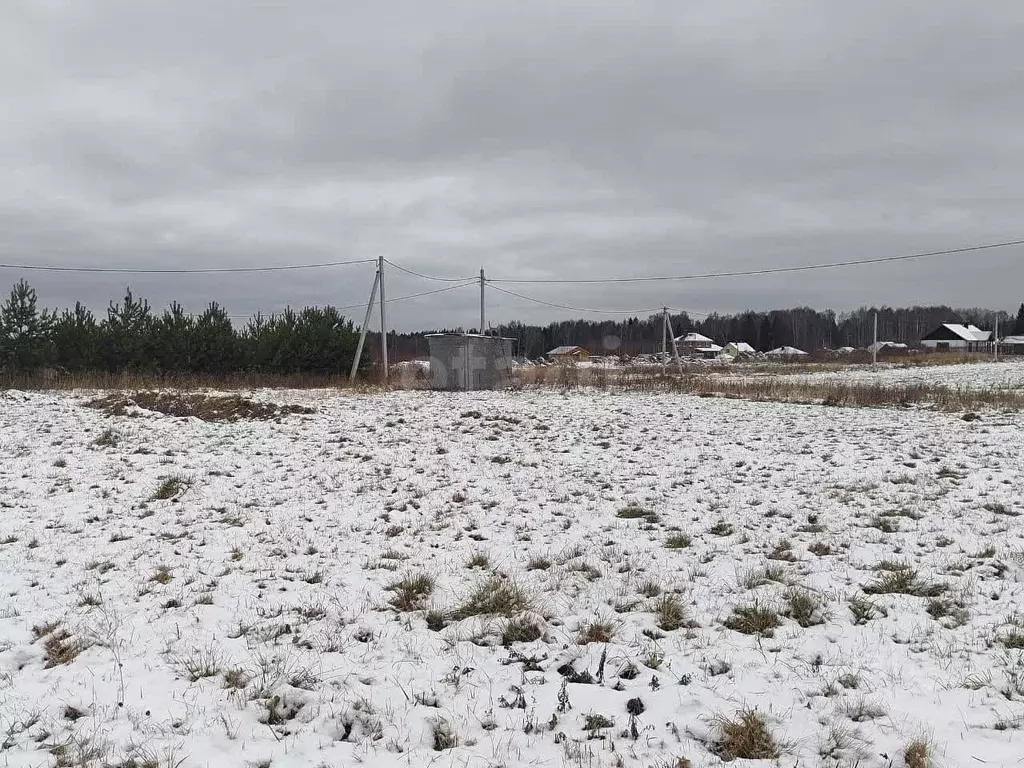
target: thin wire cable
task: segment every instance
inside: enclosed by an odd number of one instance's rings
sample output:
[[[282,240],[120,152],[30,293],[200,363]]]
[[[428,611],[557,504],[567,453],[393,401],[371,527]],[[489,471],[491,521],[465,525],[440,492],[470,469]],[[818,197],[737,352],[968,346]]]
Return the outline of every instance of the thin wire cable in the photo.
[[[478,280],[478,277],[466,277],[458,278],[442,277],[423,274],[404,267],[385,258],[384,261],[391,266],[410,275],[424,279],[442,282],[459,282],[467,280]]]
[[[250,273],[316,269],[360,264],[375,263],[376,259],[363,259],[358,260],[303,264],[281,265],[262,267],[205,268],[191,269],[137,268],[72,267],[51,265],[33,265],[0,263],[0,268],[6,269],[83,273],[153,274],[198,274],[221,273]]]
[[[478,283],[476,279],[461,283],[463,284],[448,286],[443,288],[407,295],[387,299],[385,303],[388,304],[446,292]],[[242,319],[254,317],[257,314],[265,314],[269,316],[280,313],[271,313],[267,314],[261,311],[245,315],[228,315],[228,317],[235,319]],[[337,307],[333,308],[341,311],[354,309],[365,307],[366,303],[362,303]]]
[[[1024,245],[1024,239],[996,243],[904,255],[852,260],[838,262],[724,272],[660,276],[574,279],[516,279],[488,278],[487,282],[492,283],[519,284],[582,284],[697,280],[729,277],[777,274],[905,261],[947,255],[958,254]]]
[[[662,311],[662,307],[647,309],[623,310],[604,310],[598,309],[580,308],[546,301],[512,291],[496,286],[490,286],[494,290],[512,296],[546,306],[572,311],[590,313],[620,315],[639,315],[647,313],[654,313]]]

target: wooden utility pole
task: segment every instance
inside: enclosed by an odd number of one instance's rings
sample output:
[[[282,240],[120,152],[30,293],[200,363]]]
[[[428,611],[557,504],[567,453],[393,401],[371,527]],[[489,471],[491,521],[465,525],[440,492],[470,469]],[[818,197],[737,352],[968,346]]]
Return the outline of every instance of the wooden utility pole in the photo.
[[[384,268],[384,257],[379,255],[378,264],[378,277],[380,296],[381,343],[383,381],[387,382],[389,375],[388,348],[387,335],[386,302],[385,291]]]
[[[380,280],[380,272],[378,271],[375,276],[362,326],[358,343],[350,373],[350,383],[354,380],[358,370],[372,312],[374,301],[375,301]]]
[[[872,365],[877,364],[877,353],[878,349],[877,345],[878,339],[878,315],[875,311],[873,324],[874,328],[873,333],[872,356]]]
[[[485,273],[483,268],[481,267],[479,280],[480,288],[480,320],[479,331],[481,335],[485,334]]]
[[[668,308],[663,306],[662,350],[662,376],[665,376],[667,372],[667,351],[668,329]]]

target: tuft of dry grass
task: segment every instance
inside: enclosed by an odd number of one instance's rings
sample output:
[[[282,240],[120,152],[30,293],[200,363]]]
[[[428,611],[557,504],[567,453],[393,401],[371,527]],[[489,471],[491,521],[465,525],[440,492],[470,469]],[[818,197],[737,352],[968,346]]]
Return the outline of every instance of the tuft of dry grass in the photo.
[[[724,625],[729,629],[746,634],[770,637],[774,634],[774,630],[779,627],[782,623],[778,613],[775,609],[756,602],[747,605],[735,607],[731,615],[725,620]]]
[[[929,748],[927,744],[918,740],[909,744],[904,751],[904,758],[907,768],[930,768],[932,762]]]
[[[655,602],[654,609],[657,618],[656,623],[660,629],[667,632],[676,630],[690,625],[690,621],[685,607],[681,599],[676,594],[665,594]]]
[[[506,647],[518,642],[533,642],[543,637],[544,631],[539,621],[530,616],[522,616],[508,620],[502,630],[502,644]]]
[[[617,628],[614,622],[607,620],[596,620],[582,624],[577,637],[577,642],[582,645],[597,643],[608,643],[614,638]]]
[[[532,607],[532,600],[522,586],[515,581],[499,574],[492,574],[479,584],[453,613],[454,617],[459,620],[480,615],[496,615],[510,618],[522,613],[530,611]]]
[[[91,643],[81,638],[77,638],[69,631],[58,623],[54,623],[34,627],[33,632],[39,640],[41,637],[44,641],[44,668],[51,668],[61,665],[71,664],[79,655],[90,647]]]
[[[409,612],[423,609],[427,598],[431,595],[435,587],[435,580],[430,574],[422,573],[411,574],[387,586],[386,590],[393,593],[388,602],[396,610],[400,612]]]
[[[873,581],[861,587],[865,594],[873,595],[882,594],[905,594],[918,597],[937,597],[943,594],[947,589],[946,585],[938,582],[929,582],[921,580],[917,571],[907,566],[881,571]]]
[[[718,717],[714,723],[717,733],[713,748],[722,760],[731,761],[736,759],[757,760],[774,760],[780,757],[781,751],[771,732],[763,715],[755,710],[746,709],[739,712],[734,718]]]

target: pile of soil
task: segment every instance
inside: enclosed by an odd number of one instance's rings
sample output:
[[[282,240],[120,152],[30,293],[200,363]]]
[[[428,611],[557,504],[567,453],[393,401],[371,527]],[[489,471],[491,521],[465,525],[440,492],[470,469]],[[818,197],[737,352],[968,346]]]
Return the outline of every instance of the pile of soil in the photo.
[[[290,414],[309,414],[315,412],[313,408],[298,405],[280,404],[255,401],[237,394],[215,395],[196,393],[143,391],[130,394],[114,393],[85,403],[86,407],[97,409],[109,415],[120,416],[131,415],[138,412],[131,410],[137,408],[178,417],[193,417],[209,422],[230,422],[242,420],[274,420]]]

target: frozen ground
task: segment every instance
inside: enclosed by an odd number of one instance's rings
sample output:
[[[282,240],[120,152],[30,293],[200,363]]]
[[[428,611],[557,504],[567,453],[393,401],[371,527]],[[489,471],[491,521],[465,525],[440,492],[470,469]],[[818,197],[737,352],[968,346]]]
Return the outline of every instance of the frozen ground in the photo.
[[[1024,360],[1012,360],[1007,362],[980,363],[932,366],[904,366],[897,364],[881,364],[874,369],[870,366],[852,366],[847,369],[807,374],[781,374],[783,379],[796,379],[814,382],[834,382],[881,383],[895,385],[937,385],[967,389],[999,389],[1024,390]]]
[[[116,417],[80,407],[84,395],[0,394],[0,765],[247,766],[632,766],[646,768],[717,765],[715,720],[751,707],[762,713],[779,747],[781,765],[903,766],[906,745],[923,738],[940,766],[1018,766],[1024,742],[1024,628],[1021,492],[1024,434],[1020,417],[984,414],[980,422],[916,410],[843,409],[658,395],[505,393],[356,395],[275,391],[263,396],[316,407],[317,413],[264,422],[212,423],[149,414]],[[491,608],[519,618],[473,615],[472,593],[488,583]],[[402,594],[387,587],[417,573],[425,577]],[[762,611],[741,621],[733,611],[756,603]]]

